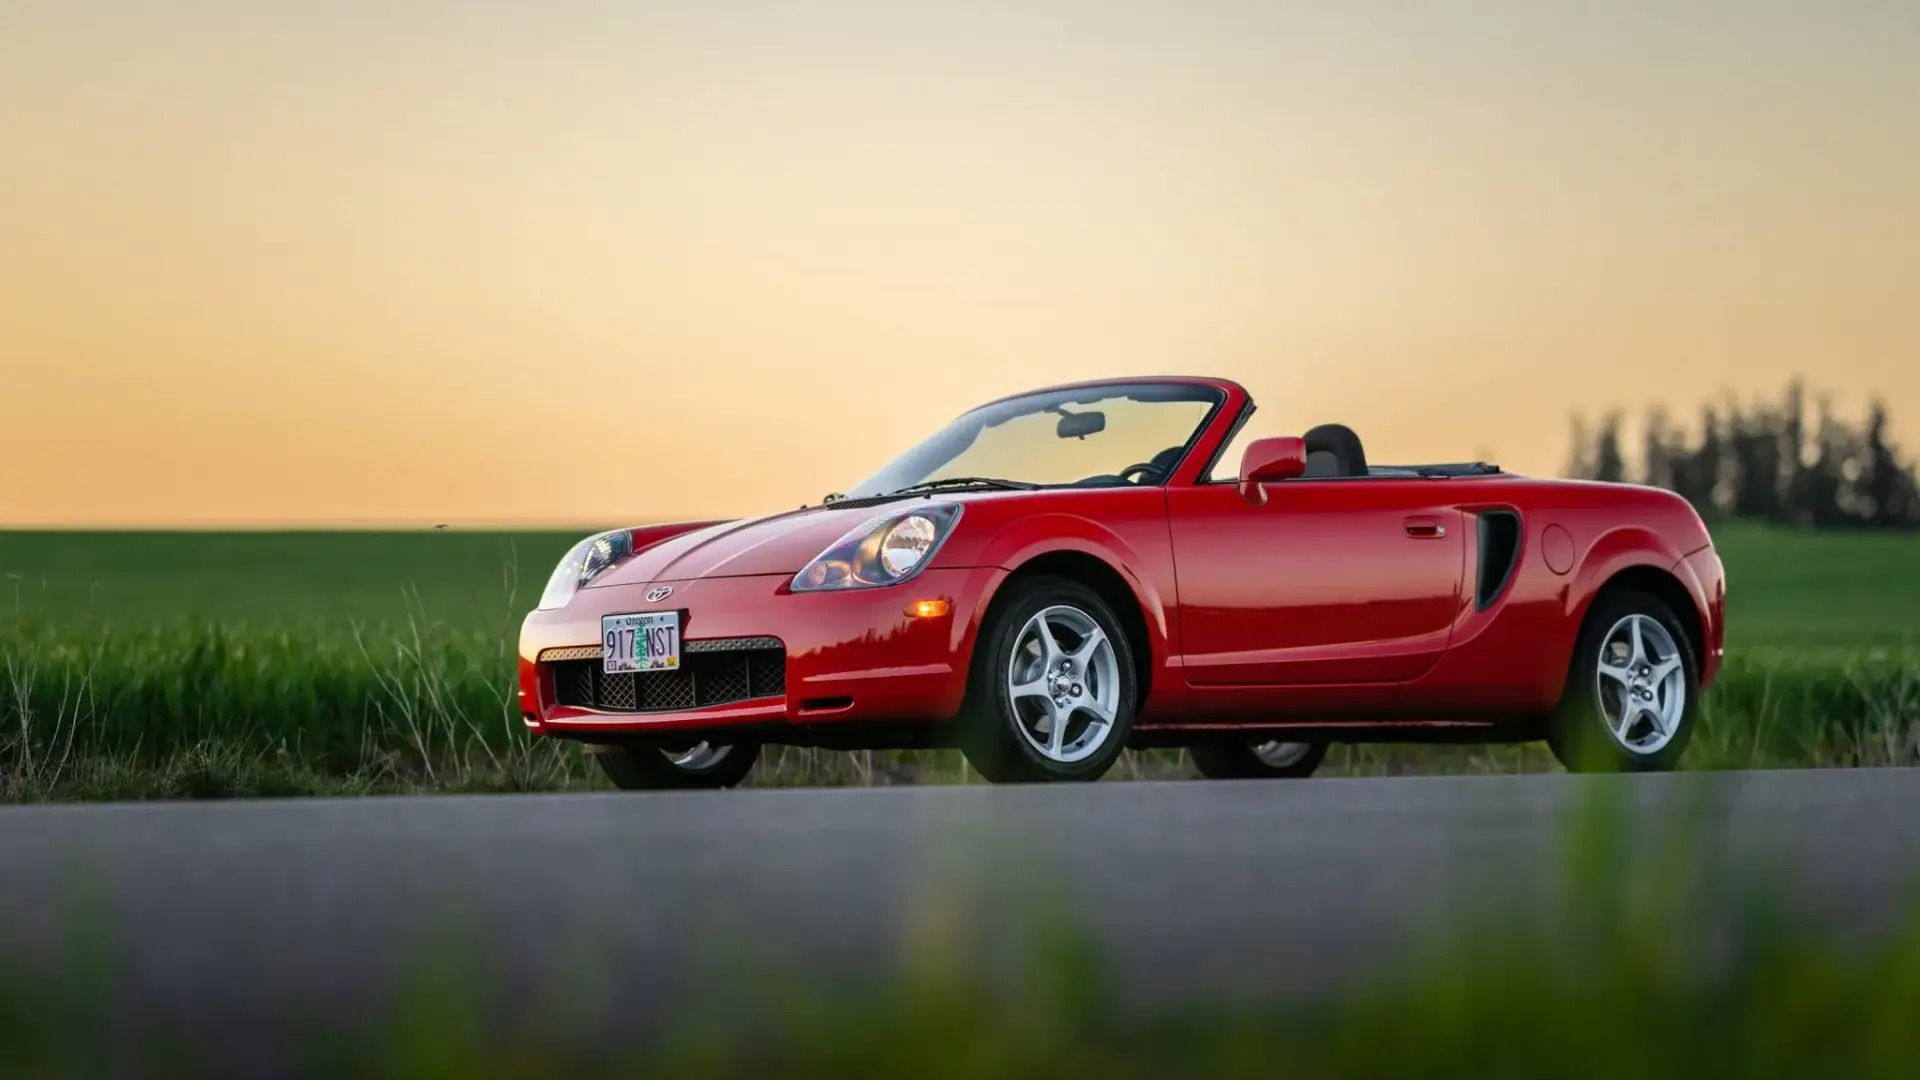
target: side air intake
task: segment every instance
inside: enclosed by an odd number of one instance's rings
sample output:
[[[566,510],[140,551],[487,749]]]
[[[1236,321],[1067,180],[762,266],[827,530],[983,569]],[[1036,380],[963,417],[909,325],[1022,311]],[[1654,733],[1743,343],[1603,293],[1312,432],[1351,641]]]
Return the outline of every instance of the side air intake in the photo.
[[[1521,521],[1517,513],[1507,510],[1489,510],[1478,513],[1478,573],[1476,597],[1479,609],[1485,610],[1502,594],[1513,574],[1519,549]]]

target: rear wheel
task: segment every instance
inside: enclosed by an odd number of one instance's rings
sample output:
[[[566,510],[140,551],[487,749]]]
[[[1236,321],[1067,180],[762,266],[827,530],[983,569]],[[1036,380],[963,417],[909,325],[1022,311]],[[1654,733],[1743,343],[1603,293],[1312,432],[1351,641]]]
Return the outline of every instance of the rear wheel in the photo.
[[[614,785],[624,790],[723,788],[735,786],[744,779],[757,760],[760,747],[755,743],[720,744],[703,741],[683,749],[668,749],[614,745],[590,745],[586,749]]]
[[[1256,739],[1247,741],[1201,743],[1191,747],[1191,755],[1200,773],[1210,779],[1276,778],[1299,778],[1311,776],[1327,752],[1327,743]]]
[[[1619,589],[1597,599],[1582,628],[1565,692],[1548,729],[1548,743],[1568,771],[1653,771],[1673,768],[1690,738],[1698,713],[1699,683],[1696,663],[1687,635],[1672,610],[1660,598],[1635,590]]]
[[[1020,580],[983,630],[974,658],[967,706],[961,720],[962,750],[975,769],[993,782],[1095,780],[1107,771],[1124,748],[1136,709],[1136,678],[1130,644],[1115,614],[1096,592],[1074,579],[1047,576]]]

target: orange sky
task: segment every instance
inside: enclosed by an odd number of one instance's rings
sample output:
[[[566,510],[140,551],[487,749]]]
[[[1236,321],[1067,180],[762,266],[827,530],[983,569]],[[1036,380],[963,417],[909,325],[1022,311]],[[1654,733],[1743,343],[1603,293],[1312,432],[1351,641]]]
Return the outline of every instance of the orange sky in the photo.
[[[1564,461],[1569,413],[1767,391],[1799,371],[1854,411],[1869,390],[1887,395],[1911,450],[1920,435],[1920,4],[1659,4],[1648,15],[1523,3],[1389,6],[1130,3],[434,4],[106,3],[12,0],[0,6],[0,524],[595,522],[772,510],[845,486],[965,407],[1031,385],[1109,374],[1202,371],[1248,383],[1273,434],[1336,419],[1358,428],[1378,461],[1479,458],[1549,474]]]

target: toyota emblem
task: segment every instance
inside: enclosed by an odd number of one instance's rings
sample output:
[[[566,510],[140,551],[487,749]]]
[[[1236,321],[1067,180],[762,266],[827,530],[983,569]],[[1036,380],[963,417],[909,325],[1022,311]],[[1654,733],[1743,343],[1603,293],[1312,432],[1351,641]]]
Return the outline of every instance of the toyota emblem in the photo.
[[[673,590],[671,586],[657,586],[645,592],[645,601],[650,602],[658,602],[666,599],[672,594]]]

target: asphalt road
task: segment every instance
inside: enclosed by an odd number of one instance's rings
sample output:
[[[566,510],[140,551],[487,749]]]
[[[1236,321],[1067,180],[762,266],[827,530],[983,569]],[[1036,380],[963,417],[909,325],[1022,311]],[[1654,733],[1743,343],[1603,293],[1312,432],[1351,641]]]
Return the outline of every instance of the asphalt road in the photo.
[[[1761,876],[1781,887],[1804,921],[1868,943],[1899,920],[1920,876],[1920,770],[1834,770],[1615,778],[1552,776],[1250,782],[1111,783],[1069,788],[945,788],[377,799],[0,808],[0,957],[58,968],[74,963],[75,940],[103,940],[121,1014],[133,1025],[251,1055],[300,1022],[375,1016],[430,959],[456,957],[497,1008],[564,1007],[571,994],[628,1033],[727,994],[729,974],[766,971],[805,984],[886,969],[916,935],[945,925],[969,951],[1014,964],[1048,928],[1073,922],[1101,943],[1124,994],[1144,1002],[1236,993],[1315,994],[1391,970],[1438,927],[1554,908],[1576,853],[1598,850],[1570,840],[1582,806],[1618,804],[1587,821],[1667,878],[1704,868]]]

